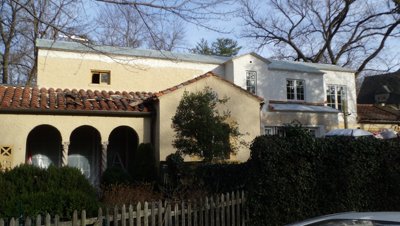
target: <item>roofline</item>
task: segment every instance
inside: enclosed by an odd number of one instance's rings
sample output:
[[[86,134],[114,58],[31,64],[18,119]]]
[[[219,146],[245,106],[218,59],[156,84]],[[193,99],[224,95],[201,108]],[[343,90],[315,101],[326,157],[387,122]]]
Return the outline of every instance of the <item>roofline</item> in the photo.
[[[212,72],[208,72],[204,74],[182,83],[172,87],[156,93],[153,95],[157,98],[159,98],[172,92],[176,90],[180,89],[198,81],[206,78],[213,77],[218,79],[228,84],[242,92],[243,92],[253,98],[256,98],[260,103],[264,104],[264,98],[261,97],[252,93],[229,81],[216,75]]]
[[[127,56],[141,58],[164,59],[172,60],[177,61],[182,61],[196,63],[203,63],[220,65],[229,60],[229,57],[218,56],[214,55],[206,55],[187,53],[176,53],[169,51],[159,50],[141,49],[137,49],[126,47],[120,47],[101,45],[94,45],[90,43],[79,42],[59,41],[44,39],[36,39],[36,47],[39,49],[68,52],[91,53],[95,53],[97,52],[105,55],[110,54],[108,55]],[[186,56],[196,56],[210,59],[201,59],[197,60],[184,58]],[[126,53],[130,51],[140,51],[150,53],[153,53],[149,55],[146,55],[138,53]],[[57,45],[62,43],[76,46],[69,48]],[[110,50],[105,50],[105,48],[110,48]]]
[[[287,69],[281,68],[274,68],[268,67],[269,70],[274,71],[282,71],[299,72],[313,74],[321,75],[326,74],[326,72],[319,70],[321,69],[315,69],[320,71],[310,71],[300,70],[285,68]]]
[[[235,56],[225,62],[225,63],[235,60],[239,58],[241,58],[248,55],[251,55],[263,61],[268,64],[269,64],[272,62],[270,61],[266,58],[265,58],[258,54],[254,52],[250,52],[248,53],[247,53]]]
[[[0,108],[0,114],[16,114],[39,115],[50,115],[73,116],[96,116],[119,117],[125,117],[144,118],[153,116],[155,114],[152,112],[143,112],[121,111],[115,111],[93,110],[53,110],[31,109],[12,108],[8,108],[4,109]]]

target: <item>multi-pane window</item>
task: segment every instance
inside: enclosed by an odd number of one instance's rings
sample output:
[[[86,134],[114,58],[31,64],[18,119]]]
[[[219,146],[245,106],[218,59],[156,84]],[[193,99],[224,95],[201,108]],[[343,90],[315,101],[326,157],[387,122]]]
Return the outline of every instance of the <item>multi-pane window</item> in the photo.
[[[252,92],[250,93],[256,94],[256,87],[257,75],[256,71],[247,71],[246,74],[246,87],[247,91]]]
[[[110,83],[110,72],[108,71],[92,71],[92,76],[91,83],[94,84],[105,84],[109,85]]]
[[[287,82],[286,87],[287,85],[287,99],[290,100],[303,100],[305,99],[304,88],[304,80],[296,80],[288,79]]]
[[[337,109],[340,111],[344,110],[343,109],[343,104],[345,103],[346,99],[346,86],[342,85],[328,85],[326,93],[327,95],[327,106]]]
[[[286,130],[287,128],[283,126],[265,126],[264,129],[264,135],[277,135],[281,137],[285,137],[286,135]],[[318,127],[301,127],[305,130],[309,132],[312,137],[316,137],[317,135]]]

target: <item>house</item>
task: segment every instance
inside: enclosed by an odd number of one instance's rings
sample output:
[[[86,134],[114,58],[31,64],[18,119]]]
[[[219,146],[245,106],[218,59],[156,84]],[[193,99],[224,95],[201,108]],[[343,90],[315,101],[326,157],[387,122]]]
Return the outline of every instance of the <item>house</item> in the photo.
[[[39,49],[38,74],[38,85],[46,87],[54,87],[67,88],[80,87],[85,89],[124,90],[139,90],[156,92],[183,82],[210,71],[246,90],[264,98],[265,104],[261,113],[260,133],[277,134],[282,127],[288,124],[300,124],[308,128],[317,136],[322,136],[325,132],[334,128],[357,127],[357,117],[355,75],[353,70],[333,65],[283,61],[267,59],[255,53],[251,53],[233,57],[224,57],[150,50],[143,50],[119,47],[95,46],[80,43],[43,40],[38,40],[37,45]]]
[[[390,129],[400,133],[400,70],[396,72],[373,76],[366,77],[363,82],[360,89],[357,100],[358,104],[357,106],[359,114],[358,115],[358,122],[363,129],[373,132],[378,132],[384,129]]]
[[[250,143],[259,133],[260,106],[263,102],[262,98],[258,97],[211,73],[208,73],[172,87],[156,93],[127,91],[104,91],[87,89],[63,89],[59,88],[0,86],[0,158],[1,167],[13,167],[22,163],[30,163],[43,167],[47,167],[51,164],[58,166],[63,166],[67,165],[79,168],[93,184],[98,184],[101,173],[108,167],[114,166],[121,167],[130,173],[135,151],[139,143],[151,143],[155,146],[157,160],[162,161],[170,154],[175,152],[172,143],[174,133],[171,123],[171,119],[175,112],[184,91],[194,92],[209,87],[222,96],[231,96],[233,100],[227,102],[226,106],[231,112],[231,119],[236,121],[245,141]],[[230,161],[247,161],[250,152],[248,147],[242,147],[236,154],[230,157]]]
[[[254,53],[233,57],[208,56],[192,54],[91,45],[87,43],[80,43],[44,40],[37,40],[38,56],[37,86],[33,87],[0,86],[0,163],[5,167],[11,167],[27,162],[44,167],[53,164],[59,166],[68,165],[78,167],[95,185],[103,171],[109,166],[120,166],[129,172],[138,143],[152,143],[155,148],[157,160],[162,161],[170,154],[175,152],[172,143],[174,132],[171,126],[171,119],[175,112],[184,91],[195,92],[210,86],[220,96],[230,98],[225,107],[231,112],[232,120],[236,121],[245,141],[249,143],[261,133],[279,133],[281,127],[287,124],[300,124],[307,127],[318,136],[323,135],[325,131],[335,127],[354,126],[356,114],[354,74],[352,70],[330,65],[278,61],[264,58]],[[250,154],[248,147],[242,147],[236,155],[230,156],[231,161],[246,161]]]

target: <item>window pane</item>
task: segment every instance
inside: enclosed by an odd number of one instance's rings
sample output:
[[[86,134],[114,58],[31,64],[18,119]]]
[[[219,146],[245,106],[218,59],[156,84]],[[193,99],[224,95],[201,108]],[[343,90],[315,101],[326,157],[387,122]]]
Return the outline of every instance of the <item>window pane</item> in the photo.
[[[92,83],[95,84],[100,84],[100,74],[98,73],[93,73],[92,76]]]
[[[295,98],[294,80],[287,80],[287,99],[292,100],[296,99]]]
[[[250,92],[255,94],[256,92],[256,77],[257,73],[254,71],[247,71],[246,74],[246,89]]]
[[[101,73],[101,83],[111,84],[110,83],[110,74],[108,73]]]

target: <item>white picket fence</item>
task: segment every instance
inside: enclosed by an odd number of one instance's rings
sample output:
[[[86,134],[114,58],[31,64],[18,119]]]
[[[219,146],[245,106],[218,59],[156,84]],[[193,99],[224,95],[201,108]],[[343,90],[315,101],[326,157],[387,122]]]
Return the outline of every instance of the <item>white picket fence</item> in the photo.
[[[106,210],[104,213],[101,207],[98,211],[98,216],[94,218],[87,218],[85,209],[81,213],[79,218],[78,211],[74,211],[72,219],[68,221],[61,221],[57,215],[52,217],[48,214],[43,218],[39,215],[34,219],[27,217],[22,224],[18,219],[11,218],[8,222],[0,218],[0,226],[19,226],[23,225],[28,226],[84,226],[88,225],[95,226],[245,226],[248,218],[248,212],[245,203],[245,197],[244,192],[234,192],[211,197],[207,197],[203,199],[195,201],[189,201],[173,202],[165,201],[137,203],[136,206],[129,205],[127,208],[124,204],[121,208],[117,206],[112,210]]]

